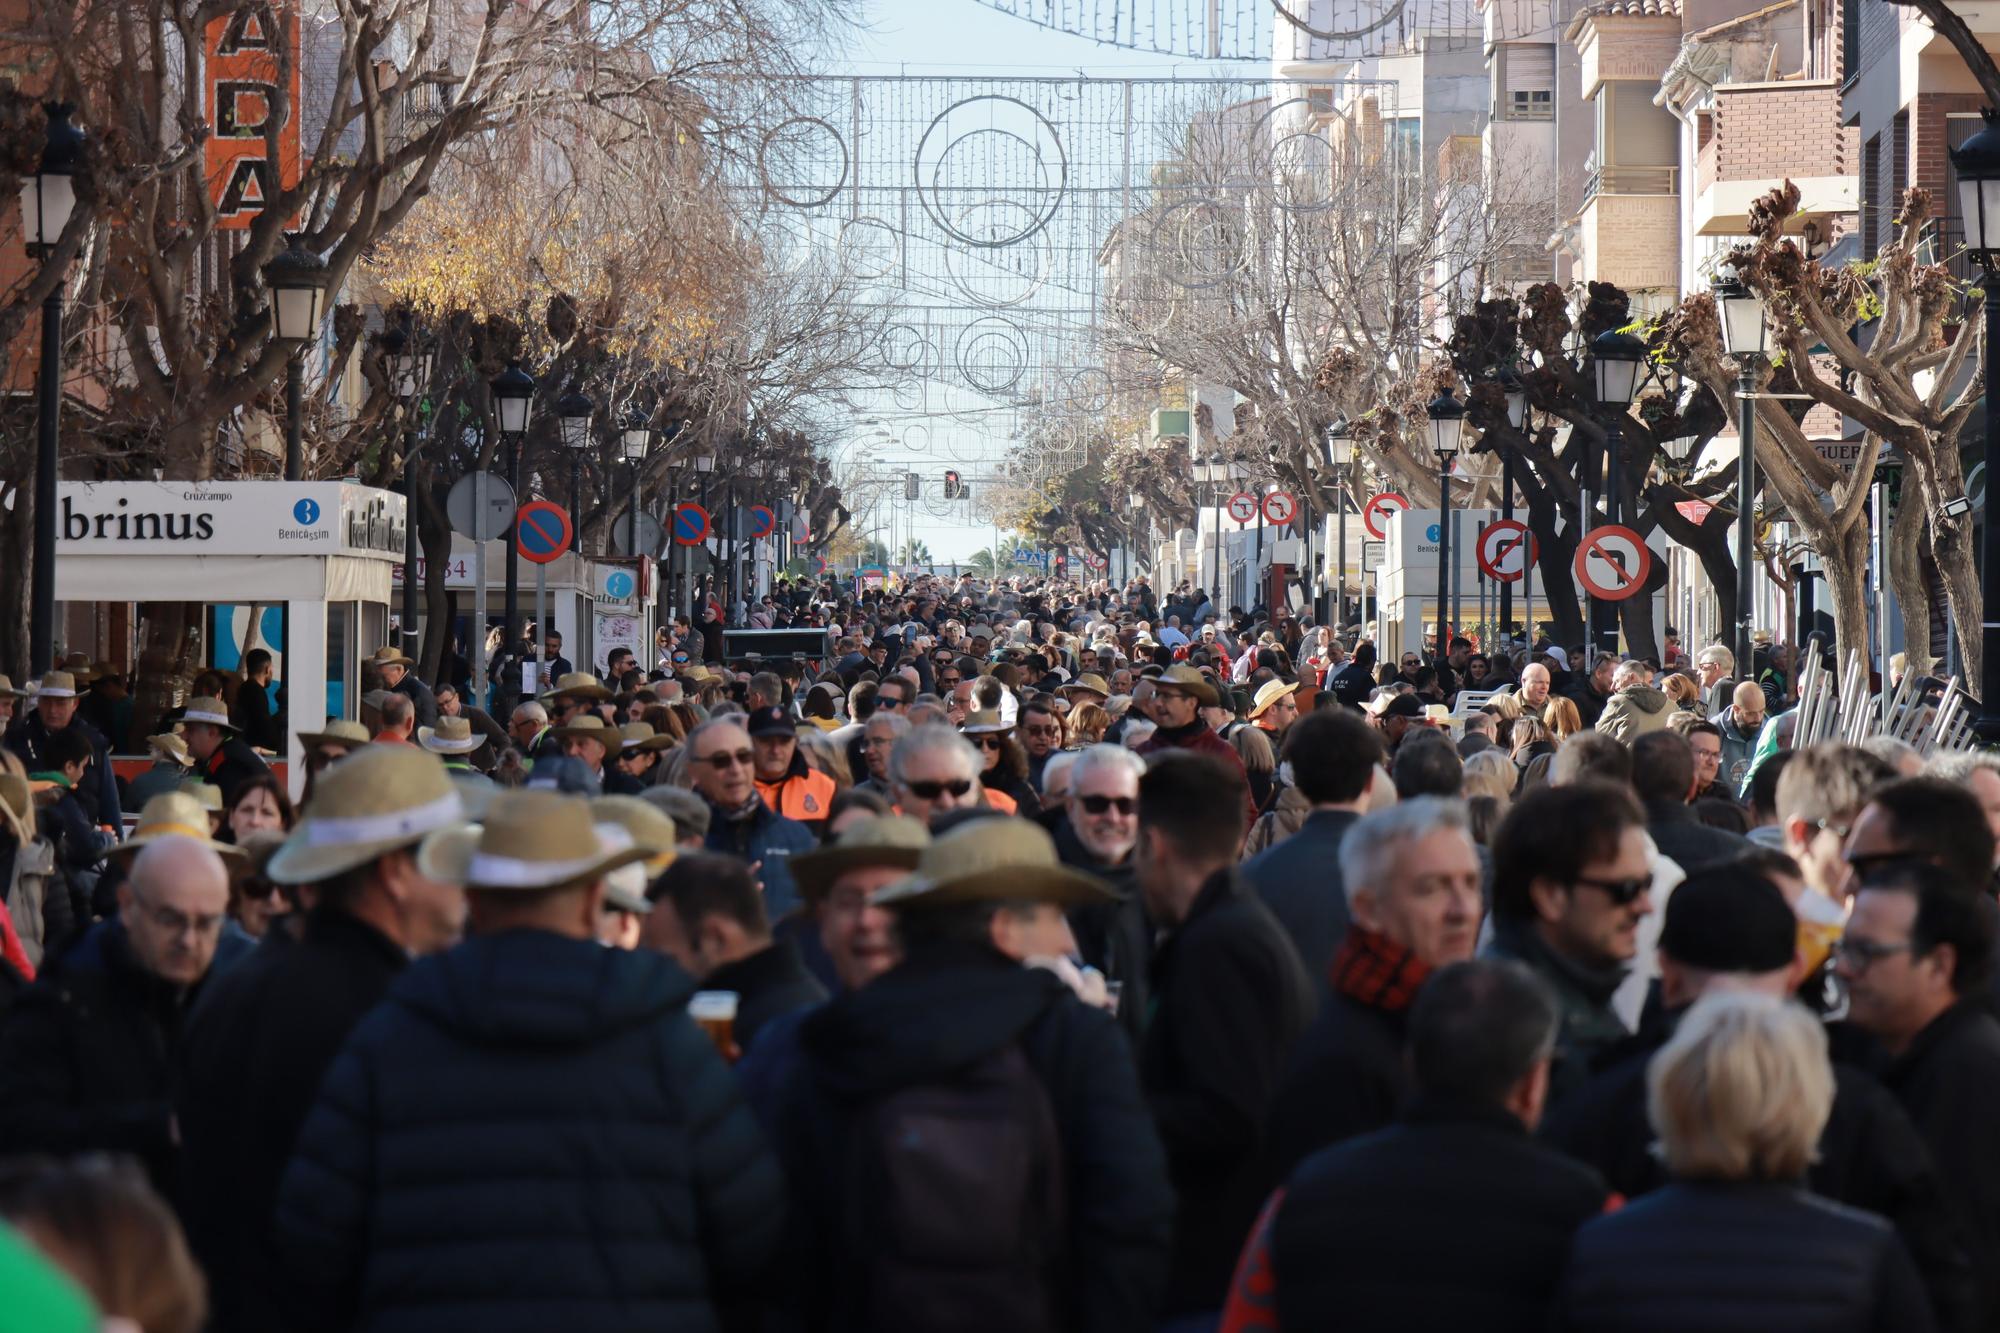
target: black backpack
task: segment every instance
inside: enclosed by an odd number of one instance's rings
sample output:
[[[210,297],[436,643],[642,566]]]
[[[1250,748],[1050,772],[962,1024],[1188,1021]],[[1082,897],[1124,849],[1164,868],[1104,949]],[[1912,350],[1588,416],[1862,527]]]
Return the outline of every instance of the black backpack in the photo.
[[[1063,1155],[1050,1096],[1018,1043],[1010,1043],[947,1082],[906,1087],[854,1108],[848,1120],[842,1194],[843,1244],[857,1288],[851,1291],[849,1326],[884,1333],[951,1330],[955,1333],[1033,1333],[1061,1328],[1068,1216]]]

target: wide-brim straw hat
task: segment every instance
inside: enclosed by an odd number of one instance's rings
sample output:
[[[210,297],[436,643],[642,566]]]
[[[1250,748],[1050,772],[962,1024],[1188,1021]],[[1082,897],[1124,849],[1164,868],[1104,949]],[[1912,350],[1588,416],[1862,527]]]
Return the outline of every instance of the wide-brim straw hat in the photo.
[[[1278,701],[1295,693],[1300,689],[1300,683],[1295,682],[1288,684],[1272,679],[1259,688],[1247,716],[1253,719],[1260,716]]]
[[[182,736],[171,732],[147,737],[147,744],[151,750],[162,753],[171,758],[181,767],[189,767],[192,763],[192,757]]]
[[[670,748],[677,743],[672,736],[656,733],[650,725],[643,722],[627,723],[618,729],[621,750],[662,750]]]
[[[571,672],[560,676],[551,688],[544,692],[541,698],[546,699],[568,696],[587,698],[600,701],[612,698],[612,692],[591,674],[584,672]]]
[[[472,732],[469,720],[462,717],[445,717],[440,719],[436,727],[418,727],[418,741],[421,747],[434,753],[455,755],[468,754],[478,749],[486,743],[486,736]]]
[[[33,692],[36,697],[65,698],[74,698],[77,694],[77,682],[74,674],[66,670],[51,670],[44,674]]]
[[[29,692],[14,686],[10,677],[4,674],[0,674],[0,697],[19,698],[29,698]]]
[[[602,878],[617,868],[646,859],[647,852],[636,844],[609,850],[586,800],[547,791],[520,790],[503,792],[489,806],[484,824],[443,831],[425,839],[418,855],[418,870],[426,877],[442,883],[493,891],[535,891],[574,885]]]
[[[808,902],[822,898],[840,877],[856,869],[884,866],[914,871],[931,839],[925,824],[906,815],[887,815],[857,820],[846,827],[833,843],[792,858],[788,864],[797,889]]]
[[[1076,679],[1063,684],[1059,692],[1067,694],[1078,692],[1094,693],[1102,699],[1109,699],[1110,690],[1103,676],[1092,672],[1082,672]]]
[[[979,710],[970,714],[961,728],[962,733],[969,735],[990,734],[1004,734],[1013,730],[1015,725],[1004,720],[999,710]]]
[[[622,737],[618,729],[612,727],[596,714],[585,714],[573,718],[564,726],[551,728],[550,734],[561,739],[582,739],[595,740],[603,746],[608,754],[616,754],[622,749]]]
[[[1200,703],[1207,706],[1216,706],[1219,701],[1219,694],[1215,686],[1196,668],[1183,664],[1170,667],[1155,681],[1156,690],[1180,690],[1192,695]]]
[[[298,738],[303,748],[308,750],[329,744],[340,745],[355,749],[368,745],[372,739],[366,727],[358,721],[345,719],[335,719],[328,722],[320,732],[299,732]]]
[[[18,843],[24,847],[34,837],[35,819],[32,783],[23,775],[0,770],[0,822],[11,828]]]
[[[279,884],[315,883],[371,863],[384,854],[413,846],[434,832],[464,824],[463,803],[447,771],[433,755],[414,747],[369,745],[334,763],[317,776],[314,793],[300,821],[267,867],[266,877]]]
[[[378,668],[391,665],[400,666],[406,669],[414,669],[418,664],[403,654],[393,646],[386,646],[377,650],[369,659],[369,663]]]
[[[244,855],[241,848],[217,840],[211,835],[209,813],[204,805],[192,792],[181,790],[156,795],[146,802],[131,835],[111,849],[110,855],[123,858],[135,855],[146,846],[169,837],[185,838],[203,845],[225,856],[238,857]]]
[[[592,818],[599,824],[614,824],[624,829],[634,845],[646,853],[644,866],[649,876],[664,872],[672,863],[678,852],[678,835],[675,821],[660,808],[637,797],[622,795],[596,797],[590,801]]]
[[[990,902],[1034,902],[1067,908],[1118,901],[1114,892],[1101,880],[1061,864],[1052,837],[1040,825],[1024,819],[999,817],[969,821],[936,838],[923,850],[914,874],[875,893],[873,903],[902,911]]]
[[[194,724],[207,724],[232,733],[237,729],[230,716],[227,704],[219,698],[211,696],[198,696],[189,699],[182,712],[180,720],[183,725]]]
[[[185,778],[178,787],[179,791],[190,796],[209,814],[221,814],[225,808],[221,788],[199,776]]]

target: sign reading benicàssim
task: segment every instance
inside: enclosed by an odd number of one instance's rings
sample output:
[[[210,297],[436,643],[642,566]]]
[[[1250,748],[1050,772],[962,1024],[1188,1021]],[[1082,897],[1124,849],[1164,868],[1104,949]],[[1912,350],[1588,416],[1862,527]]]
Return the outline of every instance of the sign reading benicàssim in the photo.
[[[288,6],[249,3],[208,24],[205,35],[204,115],[211,132],[205,146],[205,173],[220,229],[247,229],[272,199],[298,183],[301,157],[299,118],[301,47],[297,10]],[[277,108],[280,74],[286,78],[289,113],[277,130],[278,163],[269,161],[268,128]]]

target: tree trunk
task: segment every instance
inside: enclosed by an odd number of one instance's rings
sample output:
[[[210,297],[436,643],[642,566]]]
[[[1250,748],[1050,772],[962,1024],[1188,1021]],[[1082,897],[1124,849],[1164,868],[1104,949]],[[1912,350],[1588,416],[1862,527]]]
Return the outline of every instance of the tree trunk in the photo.
[[[1983,601],[1974,545],[1961,530],[1970,527],[1969,520],[1959,520],[1931,529],[1933,554],[1946,590],[1948,608],[1958,643],[1963,673],[1961,685],[1976,696],[1982,688],[1983,636]]]
[[[1869,657],[1869,622],[1865,593],[1870,531],[1866,523],[1851,525],[1816,552],[1826,575],[1827,594],[1832,603],[1831,611],[1835,624],[1837,663],[1843,666],[1851,653],[1859,652],[1865,667]]]
[[[1890,525],[1887,546],[1888,575],[1901,611],[1907,671],[1926,677],[1934,671],[1935,662],[1930,652],[1932,608],[1928,584],[1922,569],[1926,522],[1924,507],[1915,501],[1915,490],[1906,489],[1906,497]]]

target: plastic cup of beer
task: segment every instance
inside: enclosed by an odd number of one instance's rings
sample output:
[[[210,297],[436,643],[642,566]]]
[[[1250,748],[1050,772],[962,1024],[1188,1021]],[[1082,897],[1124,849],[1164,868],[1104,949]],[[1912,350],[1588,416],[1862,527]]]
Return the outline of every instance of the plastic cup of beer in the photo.
[[[732,991],[698,991],[691,997],[687,1012],[709,1036],[725,1060],[733,1062],[739,1057],[740,1051],[733,1038],[733,1024],[738,1010],[739,994]]]

